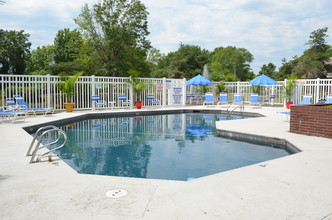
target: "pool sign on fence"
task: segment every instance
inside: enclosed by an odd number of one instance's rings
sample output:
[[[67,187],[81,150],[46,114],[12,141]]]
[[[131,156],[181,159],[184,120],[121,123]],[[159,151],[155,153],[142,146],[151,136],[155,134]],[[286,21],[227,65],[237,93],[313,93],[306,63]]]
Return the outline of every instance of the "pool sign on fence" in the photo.
[[[182,88],[180,87],[174,87],[173,90],[173,104],[176,105],[181,105],[182,103]]]

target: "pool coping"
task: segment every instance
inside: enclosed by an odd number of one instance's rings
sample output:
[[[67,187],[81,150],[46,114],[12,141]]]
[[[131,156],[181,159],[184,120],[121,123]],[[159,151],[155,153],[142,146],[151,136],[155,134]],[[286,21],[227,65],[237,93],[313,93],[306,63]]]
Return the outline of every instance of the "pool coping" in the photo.
[[[212,113],[229,114],[229,112],[225,110],[205,109],[192,109],[182,108],[178,109],[172,109],[168,110],[162,109],[137,110],[123,112],[93,112],[85,113],[81,115],[69,117],[64,119],[56,120],[28,126],[22,128],[30,134],[35,132],[39,127],[50,125],[61,126],[75,122],[80,121],[92,119],[102,119],[106,118],[125,117],[143,116],[148,115],[168,114],[185,113],[193,113],[197,112],[202,113]],[[232,112],[232,115],[239,115],[247,117],[263,117],[265,116],[258,113],[246,112]]]
[[[297,153],[302,152],[300,149],[285,139],[273,137],[264,136],[251,134],[238,132],[226,130],[217,129],[217,134],[221,137],[223,137],[241,141],[245,141],[262,144],[273,145],[280,146],[284,148],[292,153]]]

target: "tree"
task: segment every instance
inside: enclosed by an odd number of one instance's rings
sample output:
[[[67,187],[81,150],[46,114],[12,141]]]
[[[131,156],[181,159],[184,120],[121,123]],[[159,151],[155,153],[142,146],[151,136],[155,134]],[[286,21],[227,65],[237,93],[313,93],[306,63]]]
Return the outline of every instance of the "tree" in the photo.
[[[226,81],[235,81],[239,80],[243,81],[248,80],[253,78],[254,74],[250,71],[250,67],[249,63],[253,62],[253,55],[249,51],[244,48],[237,48],[233,46],[229,46],[225,48],[221,47],[215,48],[211,55],[209,66],[211,71],[213,80],[220,81],[221,78]]]
[[[189,45],[180,44],[179,50],[175,52],[170,63],[169,67],[176,78],[185,78],[189,79],[199,74],[202,74],[202,71],[205,64],[208,63],[209,57],[209,51],[204,49],[201,49],[199,46]]]
[[[91,9],[86,5],[84,6],[80,15],[75,20],[76,24],[78,24],[84,36],[93,47],[96,55],[103,68],[112,76],[119,76],[128,75],[127,72],[132,69],[138,72],[143,73],[147,71],[148,67],[146,60],[146,52],[151,47],[149,42],[146,37],[149,34],[147,26],[147,17],[148,13],[146,7],[138,0],[103,0],[102,2],[94,5]]]
[[[264,75],[274,78],[274,76],[276,73],[276,66],[272,63],[268,63],[267,65],[265,64],[262,66],[260,71],[259,72],[260,75],[264,74]]]
[[[34,50],[32,50],[31,55],[29,58],[29,61],[27,67],[27,73],[32,74],[39,74],[43,75],[48,73],[48,68],[50,64],[52,64],[53,61],[54,47],[49,45],[48,46],[44,46],[38,47]]]
[[[310,40],[305,44],[311,47],[304,51],[303,55],[299,59],[299,61],[294,70],[295,74],[299,77],[306,78],[326,78],[326,73],[329,71],[327,62],[330,58],[330,54],[331,46],[327,44],[326,39],[329,36],[326,34],[329,28],[325,28],[319,29],[312,32],[311,31]]]
[[[281,67],[280,67],[278,72],[275,75],[274,79],[278,81],[281,81],[287,78],[293,77],[295,76],[294,71],[299,59],[296,55],[294,58],[293,56],[293,60],[287,61],[286,58],[283,58]]]
[[[159,49],[154,48],[150,48],[147,53],[147,61],[149,62],[157,65],[159,60],[160,60],[163,55],[160,51]]]
[[[0,29],[0,74],[24,74],[25,72],[27,59],[30,53],[30,48],[31,44],[28,39],[30,35],[29,34],[25,34],[23,30],[19,31],[12,30],[8,31]]]
[[[331,47],[328,45],[327,46],[326,38],[329,36],[325,33],[327,33],[328,29],[326,26],[325,28],[314,30],[316,31],[311,32],[311,35],[309,36],[310,40],[304,44],[310,46],[310,50],[311,49],[319,50],[324,53]]]
[[[83,39],[80,32],[76,30],[77,29],[71,31],[70,29],[66,28],[62,30],[59,30],[54,40],[54,60],[56,63],[65,62],[71,62],[77,59],[79,55],[81,49],[83,45]]]
[[[297,77],[308,78],[326,78],[324,71],[324,63],[321,59],[321,55],[318,51],[309,49],[304,52],[304,54],[300,57],[298,62],[294,69],[294,72]]]

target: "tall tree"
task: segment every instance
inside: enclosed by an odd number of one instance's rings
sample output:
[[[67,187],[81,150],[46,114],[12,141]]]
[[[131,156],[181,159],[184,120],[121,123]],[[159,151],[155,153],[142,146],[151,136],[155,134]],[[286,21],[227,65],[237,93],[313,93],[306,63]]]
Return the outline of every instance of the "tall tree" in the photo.
[[[260,75],[264,74],[264,75],[274,78],[274,76],[276,73],[276,66],[272,63],[268,63],[267,65],[265,64],[262,66],[260,71],[259,72]]]
[[[131,69],[141,73],[145,72],[147,67],[146,58],[146,52],[151,47],[150,43],[147,39],[148,32],[147,21],[148,12],[145,6],[138,0],[104,0],[100,3],[96,4],[90,9],[87,4],[84,6],[80,15],[75,20],[76,24],[78,24],[85,37],[93,47],[103,67],[108,71],[108,75],[115,76],[127,75],[128,71]]]
[[[296,75],[303,78],[326,78],[326,74],[328,70],[328,66],[327,62],[330,58],[330,54],[331,46],[327,44],[326,39],[328,37],[327,33],[328,29],[327,27],[325,28],[319,29],[312,32],[311,31],[310,40],[305,44],[311,47],[303,52],[303,56],[299,57],[299,61],[297,65],[294,70]]]
[[[285,79],[295,77],[294,71],[297,64],[298,64],[298,60],[299,60],[297,56],[294,56],[292,60],[289,61],[285,58],[282,59],[282,64],[275,76],[274,79],[278,81],[281,81]]]
[[[12,30],[8,31],[0,29],[0,74],[24,74],[25,72],[27,59],[30,53],[30,48],[31,44],[28,39],[30,35],[29,34],[25,34],[23,30],[19,31]]]
[[[233,46],[229,46],[225,48],[223,47],[219,47],[214,50],[211,55],[209,66],[212,74],[213,79],[218,81],[222,79],[226,81],[235,81],[239,80],[243,81],[248,80],[252,78],[254,74],[250,69],[250,64],[253,60],[253,56],[247,49],[243,48],[237,48]]]
[[[81,48],[83,45],[83,39],[80,32],[76,30],[77,29],[71,31],[70,29],[66,28],[62,30],[59,30],[54,40],[54,60],[56,63],[65,62],[71,62],[75,60],[76,60],[79,55]]]
[[[44,46],[38,47],[34,50],[32,50],[27,67],[27,72],[30,74],[41,74],[41,75],[49,73],[47,71],[50,64],[52,64],[53,61],[54,47],[49,45],[48,46]]]
[[[189,79],[197,75],[198,74],[202,74],[203,69],[204,65],[208,63],[209,57],[209,51],[205,49],[201,49],[199,46],[180,44],[180,45],[179,49],[175,52],[170,63],[170,68],[172,72],[174,77],[179,78],[185,78]]]

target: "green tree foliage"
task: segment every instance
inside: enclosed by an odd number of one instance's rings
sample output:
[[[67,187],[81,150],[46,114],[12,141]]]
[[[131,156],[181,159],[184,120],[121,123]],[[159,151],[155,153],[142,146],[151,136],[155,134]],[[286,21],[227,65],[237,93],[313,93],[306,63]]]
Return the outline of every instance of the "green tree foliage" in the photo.
[[[177,51],[168,53],[166,56],[161,56],[158,61],[158,65],[159,69],[152,74],[155,77],[166,77],[185,78],[189,79],[199,74],[202,74],[203,66],[208,63],[209,59],[209,50],[202,49],[198,46],[179,44],[181,45]]]
[[[147,53],[147,61],[154,64],[158,64],[159,61],[163,55],[160,51],[159,49],[154,48],[150,48]]]
[[[253,78],[254,74],[250,69],[250,64],[253,60],[253,56],[247,49],[243,48],[237,48],[233,46],[229,46],[225,48],[223,47],[219,47],[214,50],[211,55],[210,60],[209,67],[211,71],[213,80],[219,81],[221,78],[226,81],[238,81],[236,80],[245,81]]]
[[[209,51],[204,49],[202,49],[198,46],[180,44],[179,50],[175,52],[172,60],[170,64],[170,67],[173,73],[175,74],[176,78],[185,78],[189,79],[199,74],[202,74],[202,72],[204,65],[208,63],[209,57]]]
[[[75,29],[71,31],[70,29],[66,28],[62,30],[59,30],[54,40],[54,60],[56,63],[65,62],[71,62],[77,59],[79,55],[81,49],[83,45],[83,39],[81,33]]]
[[[267,65],[265,64],[262,66],[260,71],[259,72],[260,75],[264,74],[264,75],[274,78],[276,74],[276,66],[272,63],[268,63]]]
[[[34,50],[32,50],[27,67],[27,71],[29,74],[38,75],[44,75],[48,73],[48,68],[50,64],[52,64],[53,59],[52,57],[54,53],[54,47],[49,45],[48,46],[44,46],[38,47]]]
[[[8,31],[0,29],[0,74],[25,74],[26,62],[28,55],[29,57],[31,44],[29,41],[29,34],[25,34],[23,30],[17,31],[12,30]]]
[[[282,65],[279,69],[278,78],[277,80],[282,80],[286,78],[292,77],[305,78],[326,78],[326,74],[332,70],[331,66],[327,63],[329,59],[332,55],[331,45],[328,45],[326,41],[328,28],[323,28],[311,32],[310,40],[305,44],[309,46],[309,49],[305,50],[303,54],[299,57],[295,57],[287,63],[284,59]]]
[[[108,75],[113,76],[119,76],[128,75],[128,71],[131,69],[135,70],[140,73],[145,73],[148,69],[146,58],[146,52],[151,47],[149,42],[146,37],[149,34],[147,24],[147,17],[148,13],[146,7],[138,0],[104,0],[90,8],[86,5],[84,6],[80,15],[75,20],[76,24],[78,24],[84,36],[92,46],[97,60]]]
[[[295,56],[294,58],[293,56],[293,60],[287,61],[286,58],[283,58],[281,67],[279,68],[279,72],[276,73],[274,79],[278,81],[281,81],[285,79],[290,77],[295,76],[294,71],[295,68],[297,64],[299,59]]]
[[[326,63],[329,59],[329,53],[331,46],[327,44],[326,39],[328,36],[326,33],[328,30],[327,26],[326,28],[319,29],[312,32],[310,36],[310,40],[305,44],[311,47],[303,52],[305,53],[299,58],[299,62],[295,68],[295,73],[298,77],[307,78],[326,78],[327,69]]]
[[[53,75],[58,75],[61,73],[68,75],[72,75],[79,71],[81,71],[85,68],[84,67],[83,63],[79,60],[74,60],[76,61],[68,62],[62,62],[48,66],[48,71]]]

